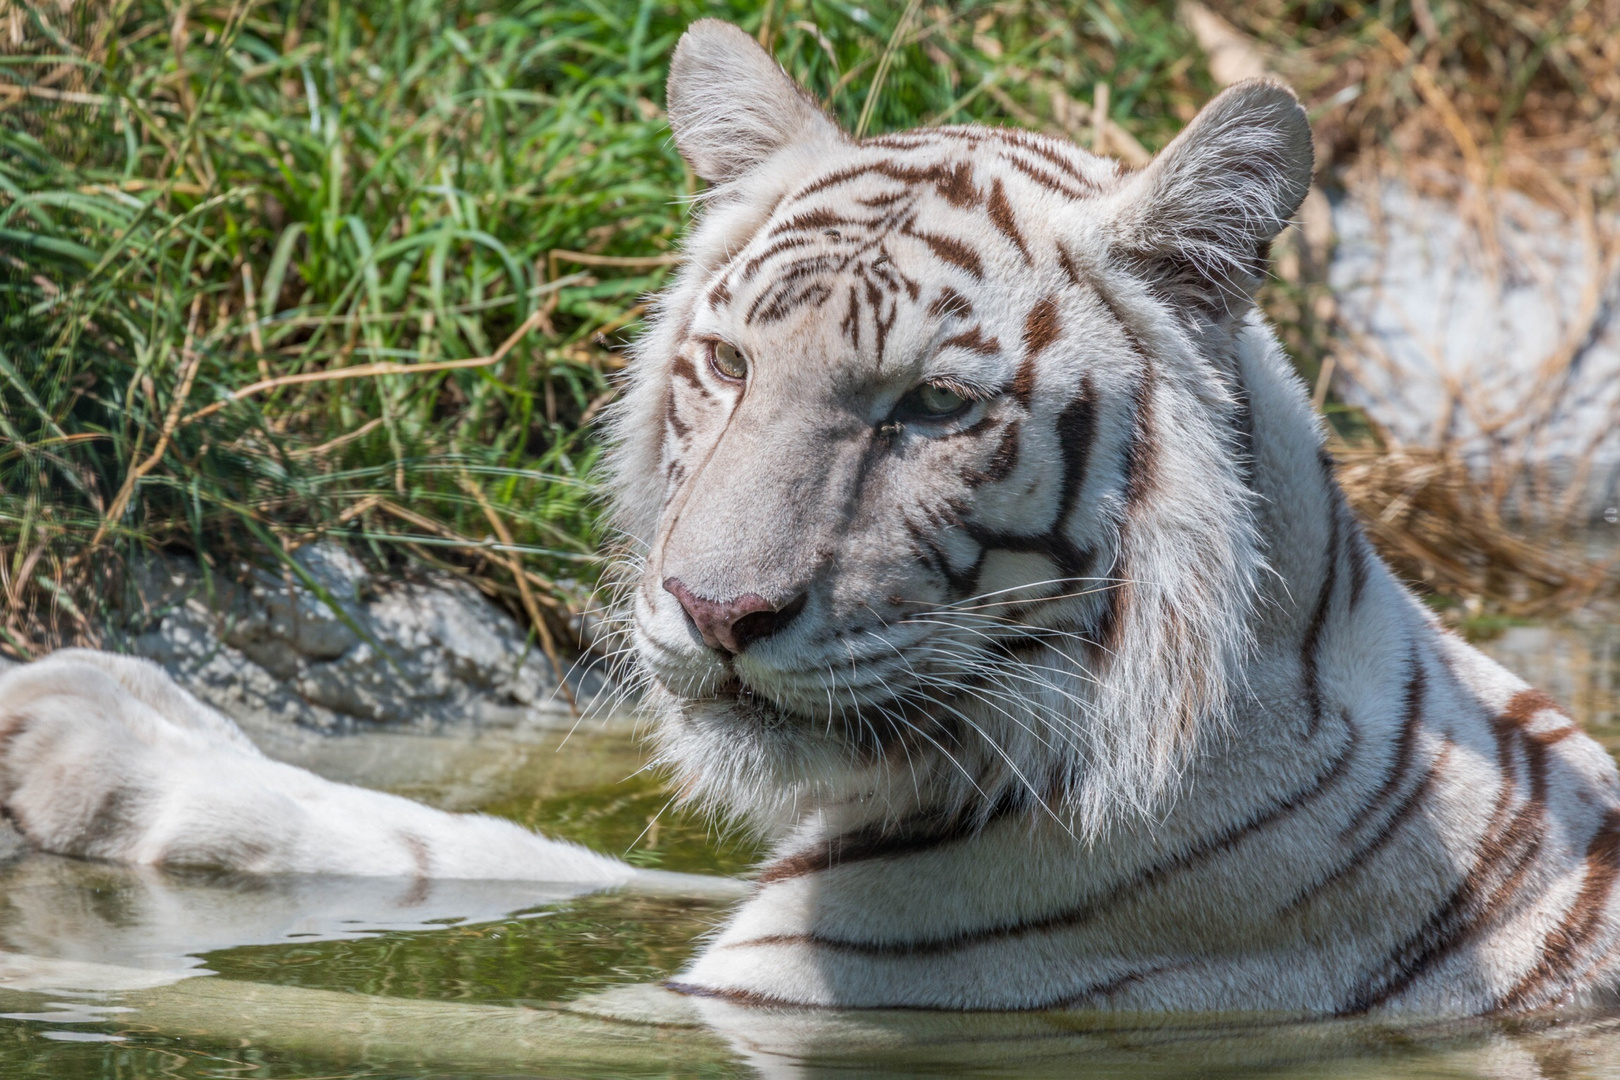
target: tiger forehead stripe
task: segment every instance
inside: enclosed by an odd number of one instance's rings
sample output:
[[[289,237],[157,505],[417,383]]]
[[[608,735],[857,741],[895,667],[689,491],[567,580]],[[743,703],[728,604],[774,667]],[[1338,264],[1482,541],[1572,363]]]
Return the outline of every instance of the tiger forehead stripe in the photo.
[[[984,336],[982,328],[976,325],[969,329],[955,335],[941,343],[941,349],[958,347],[983,355],[996,355],[1002,350],[998,338]]]
[[[1027,265],[1033,265],[1033,259],[1021,233],[1018,229],[1015,214],[1008,200],[1002,180],[998,177],[992,180],[991,188],[987,209],[990,220],[1000,231],[1006,235],[1017,248]]]
[[[948,203],[959,208],[971,208],[979,203],[983,196],[973,181],[974,167],[970,162],[938,163],[913,167],[890,159],[843,168],[812,181],[792,195],[792,201],[799,201],[812,195],[850,183],[863,177],[878,176],[909,186],[930,186]]]

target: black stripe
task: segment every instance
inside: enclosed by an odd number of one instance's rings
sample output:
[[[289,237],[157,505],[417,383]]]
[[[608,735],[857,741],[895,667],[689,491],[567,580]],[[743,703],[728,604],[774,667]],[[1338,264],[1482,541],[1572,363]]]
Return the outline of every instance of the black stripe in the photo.
[[[765,866],[756,878],[759,883],[766,885],[865,861],[900,857],[916,854],[972,837],[994,822],[1006,817],[1018,808],[1019,800],[1009,794],[1004,796],[987,812],[961,810],[947,815],[925,814],[913,817],[897,826],[874,826],[826,839],[813,848],[786,856]]]
[[[1341,838],[1348,838],[1358,831],[1371,816],[1396,793],[1411,767],[1422,717],[1427,675],[1415,641],[1409,649],[1407,677],[1403,694],[1403,722],[1401,731],[1394,749],[1394,758],[1384,782],[1341,830]]]
[[[1301,664],[1308,719],[1307,735],[1314,736],[1320,725],[1323,707],[1323,699],[1319,671],[1319,656],[1322,634],[1328,618],[1329,608],[1337,586],[1337,573],[1341,541],[1339,515],[1331,511],[1328,517],[1330,531],[1325,554],[1326,568],[1314,610],[1301,643]]]
[[[1180,872],[1186,871],[1213,857],[1230,851],[1250,836],[1287,817],[1323,793],[1343,775],[1351,754],[1348,742],[1305,788],[1274,802],[1263,811],[1184,852],[1146,868],[1095,899],[1048,916],[937,938],[920,939],[904,942],[862,942],[827,937],[816,933],[770,935],[720,946],[724,948],[802,944],[840,952],[882,957],[904,957],[942,954],[985,943],[1078,927],[1110,908]]]
[[[1091,568],[1093,553],[1078,546],[1068,535],[1066,528],[1086,479],[1092,447],[1096,437],[1096,402],[1089,374],[1083,377],[1079,391],[1056,418],[1054,429],[1059,442],[1060,468],[1057,510],[1048,528],[1040,534],[1014,534],[974,523],[968,525],[969,534],[985,549],[1047,555],[1065,577],[1080,576]]]

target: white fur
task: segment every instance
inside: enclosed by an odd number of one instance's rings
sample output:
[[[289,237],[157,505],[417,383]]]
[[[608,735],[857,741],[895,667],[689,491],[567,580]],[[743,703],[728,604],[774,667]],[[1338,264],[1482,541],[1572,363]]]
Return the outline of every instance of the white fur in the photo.
[[[615,517],[626,539],[622,618],[661,754],[688,796],[749,819],[778,844],[751,898],[678,980],[690,992],[743,1002],[946,1008],[1256,1009],[1467,1014],[1611,1001],[1620,975],[1620,778],[1608,756],[1549,702],[1438,625],[1370,550],[1332,478],[1306,392],[1252,303],[1267,244],[1300,202],[1311,172],[1308,124],[1286,88],[1249,82],[1224,93],[1149,167],[1133,176],[1064,142],[967,127],[849,141],[741,31],[703,20],[677,48],[669,108],[681,152],[717,185],[643,339],[612,422]],[[626,880],[628,867],[488,819],[458,817],[323,781],[260,757],[234,729],[138,662],[70,652],[0,678],[0,803],[34,843],[51,850],[135,862],[201,862],[255,871]],[[732,656],[707,646],[666,581],[717,604],[748,595],[797,613]],[[967,394],[961,410],[931,419],[906,404],[923,383]],[[708,361],[717,340],[748,358],[747,381],[726,380]]]
[[[399,797],[333,782],[262,756],[232,723],[180,689],[156,665],[137,659],[72,648],[0,676],[0,737],[7,747],[0,768],[0,799],[8,816],[37,846],[56,852],[141,864],[220,866],[261,874],[332,874],[413,878],[487,878],[613,884],[630,880],[631,868],[577,846],[539,837],[507,821],[480,815],[451,815]]]

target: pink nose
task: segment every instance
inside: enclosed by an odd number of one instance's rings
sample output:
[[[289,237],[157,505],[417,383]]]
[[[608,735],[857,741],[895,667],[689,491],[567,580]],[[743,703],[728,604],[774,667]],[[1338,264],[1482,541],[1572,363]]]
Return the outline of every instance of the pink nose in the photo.
[[[742,652],[752,642],[768,637],[782,629],[804,606],[803,594],[783,606],[774,605],[757,594],[747,593],[722,602],[699,597],[675,577],[664,580],[663,587],[676,597],[698,631],[707,646],[735,655]]]

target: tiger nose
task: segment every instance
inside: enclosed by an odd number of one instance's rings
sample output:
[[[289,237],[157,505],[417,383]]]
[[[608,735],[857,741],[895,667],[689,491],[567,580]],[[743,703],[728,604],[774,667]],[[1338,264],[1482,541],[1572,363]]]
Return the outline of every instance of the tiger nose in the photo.
[[[663,581],[663,588],[675,596],[707,645],[734,655],[740,653],[753,642],[764,639],[782,630],[804,608],[805,594],[800,594],[783,605],[773,604],[757,594],[748,593],[723,601],[710,600],[697,595],[677,578],[672,577]]]

